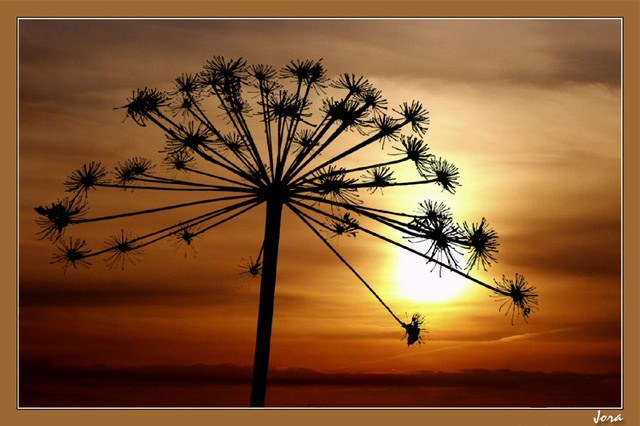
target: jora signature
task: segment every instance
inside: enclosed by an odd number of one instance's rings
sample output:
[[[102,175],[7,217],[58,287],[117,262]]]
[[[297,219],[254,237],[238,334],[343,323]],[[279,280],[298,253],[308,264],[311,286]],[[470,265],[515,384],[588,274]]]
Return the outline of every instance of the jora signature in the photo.
[[[596,417],[594,417],[594,423],[608,422],[610,423],[621,422],[624,420],[620,413],[616,416],[608,415],[601,414],[601,410],[598,410]]]

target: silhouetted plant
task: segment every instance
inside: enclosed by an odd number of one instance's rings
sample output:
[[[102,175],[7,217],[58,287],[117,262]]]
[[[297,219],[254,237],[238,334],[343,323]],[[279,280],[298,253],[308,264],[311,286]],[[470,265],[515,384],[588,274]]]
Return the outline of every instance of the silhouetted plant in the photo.
[[[388,112],[386,99],[364,78],[345,73],[329,81],[321,61],[293,61],[279,70],[267,65],[248,65],[244,59],[227,60],[216,55],[199,74],[181,74],[170,93],[148,88],[136,90],[121,109],[139,126],[156,125],[166,134],[163,165],[172,172],[172,177],[161,177],[152,161],[136,156],[116,165],[110,179],[101,163],[91,162],[72,173],[64,185],[72,197],[57,201],[49,207],[36,207],[41,237],[59,243],[53,259],[65,267],[89,266],[90,258],[103,257],[110,267],[124,268],[127,263],[137,263],[144,247],[166,239],[175,245],[191,247],[204,233],[262,204],[266,205],[265,233],[258,256],[242,260],[242,273],[261,277],[258,322],[251,406],[264,406],[282,209],[288,207],[369,290],[404,330],[408,346],[420,342],[425,318],[416,312],[409,322],[401,321],[368,283],[338,251],[329,239],[336,237],[354,237],[363,233],[419,256],[435,268],[446,269],[490,290],[512,316],[527,319],[537,307],[537,292],[521,275],[490,285],[470,275],[474,266],[486,270],[495,260],[498,249],[497,234],[482,217],[480,223],[457,225],[447,205],[429,200],[420,201],[415,214],[373,207],[374,196],[392,188],[433,184],[453,195],[460,184],[458,168],[446,160],[433,155],[423,137],[428,130],[429,114],[419,101],[405,102]],[[159,213],[198,205],[218,205],[205,213],[140,236],[124,230],[106,239],[103,249],[92,251],[83,239],[60,239],[70,225]],[[89,192],[99,187],[152,191],[176,191],[207,195],[192,201],[101,217],[86,217]],[[366,151],[367,157],[388,154],[377,161],[364,161],[363,165],[347,167],[341,160]],[[415,166],[416,180],[397,176],[392,168],[403,163]],[[464,251],[469,255],[464,270],[460,269],[459,258]],[[317,111],[312,111],[312,98],[324,96]],[[413,243],[426,245],[422,249],[409,246]],[[388,236],[402,234],[401,240]]]

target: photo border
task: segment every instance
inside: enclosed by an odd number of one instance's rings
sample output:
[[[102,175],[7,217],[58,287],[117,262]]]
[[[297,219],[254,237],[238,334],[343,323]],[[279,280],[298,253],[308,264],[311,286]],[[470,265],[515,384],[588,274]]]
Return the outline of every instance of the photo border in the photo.
[[[19,167],[17,145],[17,19],[21,17],[173,17],[178,18],[209,17],[242,18],[246,17],[353,18],[373,17],[486,18],[589,18],[619,17],[623,19],[623,187],[623,362],[623,410],[603,410],[603,415],[621,415],[627,425],[640,424],[638,379],[640,352],[638,348],[640,295],[639,288],[639,207],[640,182],[638,170],[639,142],[638,64],[640,3],[636,1],[379,1],[371,0],[319,1],[296,2],[292,1],[135,1],[127,2],[93,1],[0,1],[0,45],[3,53],[2,84],[5,95],[0,116],[6,133],[0,170],[3,192],[15,200],[13,207],[4,209],[2,225],[5,237],[0,258],[3,274],[2,299],[6,305],[2,310],[2,331],[5,338],[2,354],[2,417],[10,425],[62,424],[67,425],[164,424],[246,424],[250,423],[324,425],[331,422],[342,424],[372,424],[408,422],[454,425],[571,425],[594,424],[595,409],[274,409],[200,409],[192,410],[170,409],[78,409],[17,409],[17,402],[17,234],[18,221],[17,172]]]

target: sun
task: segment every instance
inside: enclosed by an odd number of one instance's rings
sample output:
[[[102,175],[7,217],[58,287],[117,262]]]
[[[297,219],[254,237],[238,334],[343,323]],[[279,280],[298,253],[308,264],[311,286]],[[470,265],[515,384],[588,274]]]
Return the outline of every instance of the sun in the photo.
[[[396,283],[396,297],[417,302],[446,302],[463,297],[469,286],[465,279],[443,268],[441,273],[439,267],[429,264],[424,260],[414,254],[403,250],[397,253],[395,268],[392,276]]]

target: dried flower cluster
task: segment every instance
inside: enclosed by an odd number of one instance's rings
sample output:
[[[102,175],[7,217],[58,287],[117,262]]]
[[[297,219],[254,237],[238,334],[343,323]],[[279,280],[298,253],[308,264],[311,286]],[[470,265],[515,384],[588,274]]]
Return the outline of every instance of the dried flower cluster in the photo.
[[[498,236],[483,217],[480,222],[457,224],[447,206],[434,200],[420,200],[415,214],[376,207],[373,200],[396,187],[432,185],[453,195],[461,184],[457,166],[433,154],[424,137],[429,127],[429,113],[418,101],[406,102],[390,109],[381,92],[365,78],[346,73],[330,80],[321,61],[295,60],[278,70],[268,65],[250,65],[243,59],[216,57],[207,62],[200,73],[180,75],[169,92],[146,88],[135,90],[122,108],[127,117],[140,126],[154,125],[166,134],[162,164],[172,177],[162,176],[154,162],[142,157],[132,157],[117,165],[109,175],[102,163],[90,162],[72,173],[64,184],[71,197],[36,209],[42,237],[59,244],[54,260],[66,267],[89,266],[91,257],[103,257],[109,266],[122,268],[128,263],[137,263],[143,247],[164,240],[191,246],[205,233],[261,204],[271,206],[279,232],[281,207],[287,207],[305,223],[358,278],[384,306],[405,331],[409,345],[419,342],[424,318],[416,313],[408,324],[400,320],[330,242],[331,237],[355,237],[363,233],[414,253],[435,267],[449,270],[487,288],[508,306],[507,313],[527,319],[537,304],[537,294],[521,275],[490,285],[469,275],[474,267],[486,269],[497,260]],[[196,205],[211,205],[210,211],[141,236],[125,231],[106,239],[104,248],[92,250],[79,238],[60,239],[71,225],[142,215],[152,215]],[[101,217],[87,217],[89,192],[98,188],[191,192],[194,201]],[[250,258],[242,265],[247,274],[264,278],[265,271],[274,271],[278,246],[265,237],[257,257]],[[406,179],[407,170],[396,174],[399,165],[413,166],[415,179]],[[468,256],[463,270],[458,263],[462,254]],[[391,237],[399,233],[403,236],[399,241]]]

